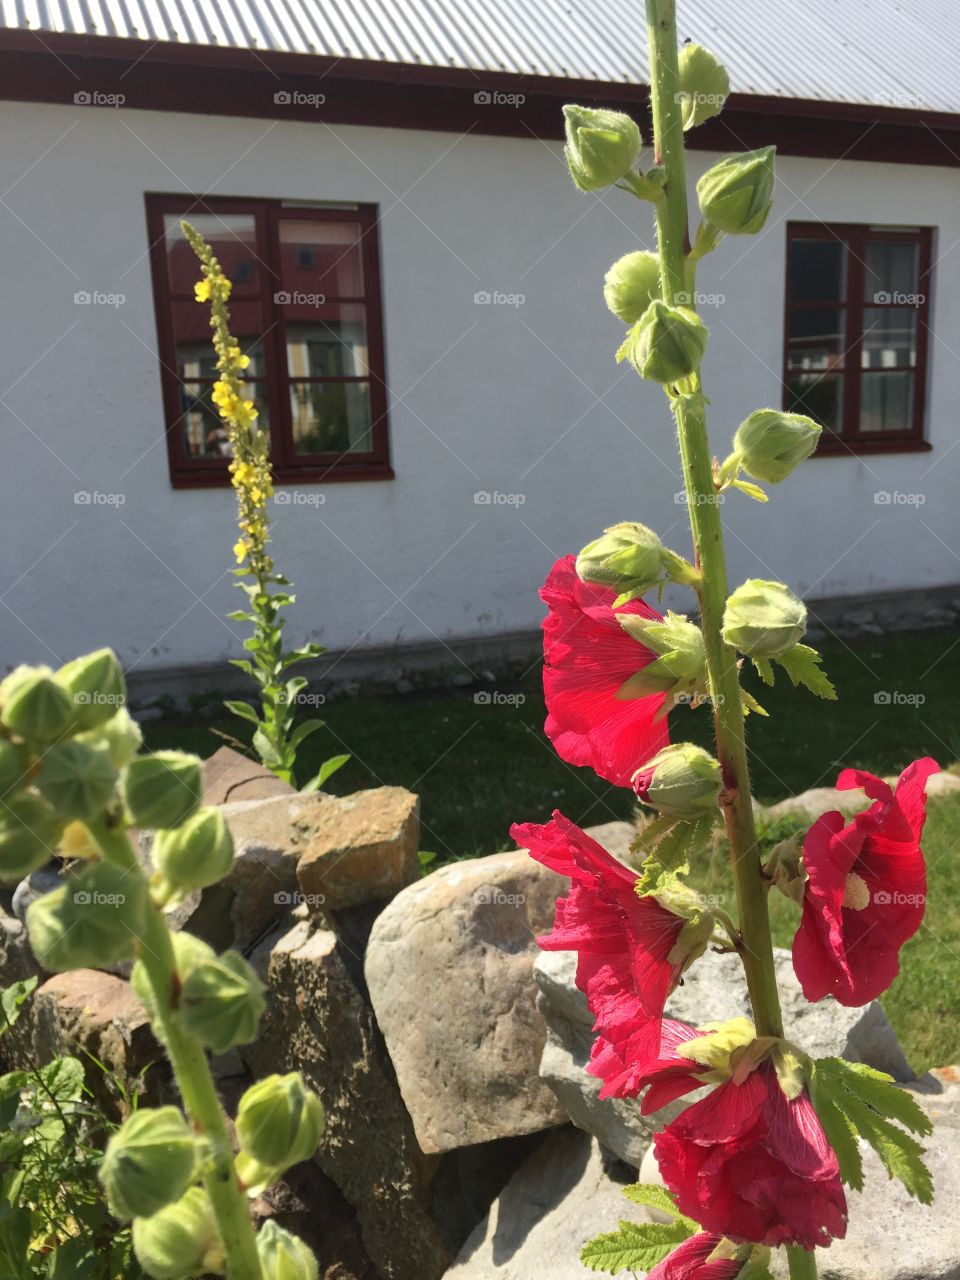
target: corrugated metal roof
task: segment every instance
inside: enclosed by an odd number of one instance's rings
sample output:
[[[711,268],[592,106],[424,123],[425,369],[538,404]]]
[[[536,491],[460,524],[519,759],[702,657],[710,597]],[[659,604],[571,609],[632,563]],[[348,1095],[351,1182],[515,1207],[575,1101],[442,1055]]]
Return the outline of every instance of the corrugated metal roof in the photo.
[[[0,0],[0,27],[332,56],[385,62],[617,82],[647,82],[645,25],[639,0],[523,0]],[[679,36],[705,43],[726,63],[735,92],[946,112],[960,112],[960,7],[953,0],[715,0],[679,0]]]

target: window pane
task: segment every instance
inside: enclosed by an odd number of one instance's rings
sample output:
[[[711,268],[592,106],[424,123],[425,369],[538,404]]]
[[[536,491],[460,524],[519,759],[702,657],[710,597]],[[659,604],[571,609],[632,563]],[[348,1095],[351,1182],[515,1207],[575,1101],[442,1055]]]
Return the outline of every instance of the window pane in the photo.
[[[281,290],[294,295],[323,295],[327,297],[362,297],[364,293],[361,250],[362,225],[359,221],[291,220],[280,221],[279,228],[281,267]]]
[[[889,304],[909,300],[915,303],[918,284],[918,245],[914,243],[868,241],[866,251],[865,286],[864,301],[880,304]]]
[[[788,363],[790,369],[818,370],[843,367],[845,316],[843,312],[834,308],[815,308],[791,311],[789,316]]]
[[[208,307],[194,302],[180,301],[171,304],[178,371],[181,378],[188,381],[217,378],[216,357],[212,342]],[[250,364],[245,373],[246,377],[264,377],[263,353],[260,340],[261,324],[261,311],[259,302],[240,302],[230,305],[230,329],[242,351],[250,357]]]
[[[865,373],[862,378],[861,397],[860,430],[864,432],[906,432],[912,430],[914,373],[906,372],[899,373]]]
[[[259,290],[260,277],[256,243],[255,219],[253,215],[225,213],[214,215],[185,212],[184,216],[211,246],[225,273],[233,284],[232,296],[255,294]],[[165,215],[164,223],[170,292],[193,296],[193,285],[201,279],[201,270],[196,256],[183,235],[180,225],[180,215]]]
[[[795,301],[844,301],[846,289],[846,245],[838,240],[806,239],[792,239],[790,261],[791,299]]]
[[[213,384],[181,383],[181,428],[183,432],[187,458],[195,459],[216,458],[230,458],[231,454],[226,426],[211,398]],[[250,385],[249,392],[259,411],[258,421],[265,430],[268,425],[266,390],[264,383]]]
[[[836,375],[801,374],[792,376],[789,380],[788,411],[803,414],[812,418],[826,429],[838,432],[841,426],[843,403],[843,377]]]
[[[861,361],[863,369],[874,369],[913,366],[916,362],[916,311],[908,307],[896,307],[886,308],[864,307],[864,334]]]
[[[294,378],[307,377],[369,377],[368,354],[366,336],[365,309],[362,304],[341,305],[329,303],[309,309],[309,314],[302,308],[289,307],[298,317],[287,323],[287,354],[289,375]]]
[[[294,446],[297,454],[332,453],[359,453],[373,451],[368,383],[292,383],[290,389]]]

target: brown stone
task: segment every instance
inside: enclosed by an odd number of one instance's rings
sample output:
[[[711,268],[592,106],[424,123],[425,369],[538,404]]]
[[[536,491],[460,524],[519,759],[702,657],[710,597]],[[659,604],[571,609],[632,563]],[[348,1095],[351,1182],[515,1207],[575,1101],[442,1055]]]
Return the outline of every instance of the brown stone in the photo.
[[[148,1090],[153,1096],[165,1088],[166,1072],[162,1052],[152,1032],[146,1011],[125,979],[96,970],[81,969],[54,975],[36,989],[26,1015],[30,1029],[31,1065],[44,1064],[58,1056],[73,1055],[83,1061],[89,1085],[100,1102],[114,1114],[124,1115],[125,1105],[109,1078],[112,1073],[125,1089],[135,1085],[146,1067],[158,1063],[147,1075]],[[107,1075],[92,1061],[91,1057],[104,1065]]]
[[[256,1043],[240,1049],[254,1076],[298,1070],[323,1099],[327,1122],[316,1160],[356,1212],[365,1250],[384,1280],[438,1280],[453,1257],[430,1213],[431,1182],[438,1162],[423,1155],[416,1142],[411,1122],[397,1089],[373,1016],[350,974],[337,936],[305,919],[265,940],[250,958],[268,987],[267,1007]]]
[[[540,1130],[566,1120],[566,1113],[538,1074],[547,1029],[535,1005],[534,961],[538,953],[536,934],[550,931],[556,899],[567,881],[532,860],[524,851],[511,851],[443,867],[397,894],[375,921],[366,951],[365,974],[373,1007],[396,1071],[399,1086],[423,1151],[434,1153]]]
[[[203,763],[203,804],[217,805],[239,801],[264,799],[274,796],[295,793],[295,788],[278,778],[257,760],[245,756],[227,746],[222,746]]]
[[[309,906],[319,906],[327,910],[337,910],[389,898],[418,877],[419,807],[418,797],[400,787],[384,787],[341,797],[324,797],[322,805],[305,816],[304,847],[297,868],[297,879]]]

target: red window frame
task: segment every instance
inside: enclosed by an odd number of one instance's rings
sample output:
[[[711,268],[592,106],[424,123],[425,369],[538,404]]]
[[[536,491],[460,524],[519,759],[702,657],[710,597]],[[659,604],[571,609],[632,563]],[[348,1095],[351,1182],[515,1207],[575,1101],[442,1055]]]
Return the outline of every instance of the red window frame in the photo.
[[[834,224],[796,222],[787,224],[785,309],[782,376],[782,401],[785,411],[795,406],[789,387],[789,345],[791,313],[800,309],[836,308],[845,314],[843,370],[834,370],[843,380],[843,406],[839,432],[824,428],[817,451],[817,455],[918,451],[932,448],[924,434],[927,383],[932,274],[932,228],[901,229],[857,224]],[[869,432],[860,429],[863,327],[864,305],[897,307],[897,302],[864,304],[866,242],[911,243],[918,247],[916,291],[924,300],[917,304],[916,359],[914,366],[899,366],[890,372],[910,370],[914,376],[912,415],[909,430]],[[791,277],[794,240],[838,240],[847,246],[845,295],[839,300],[794,300]]]
[[[212,487],[229,485],[228,459],[189,457],[184,437],[181,379],[177,363],[173,303],[192,300],[192,296],[171,291],[163,220],[170,215],[188,218],[204,214],[223,215],[250,214],[254,217],[257,255],[263,279],[257,300],[260,304],[265,394],[275,478],[279,483],[307,483],[392,478],[389,442],[386,372],[381,301],[377,205],[363,204],[329,206],[289,205],[280,200],[250,199],[148,193],[145,197],[170,478],[174,487]],[[332,303],[363,303],[366,312],[367,375],[291,379],[288,373],[284,308],[275,298],[281,287],[279,223],[297,220],[359,222],[364,295],[359,298],[328,298]],[[366,382],[369,387],[372,449],[362,452],[296,454],[292,433],[290,382]]]

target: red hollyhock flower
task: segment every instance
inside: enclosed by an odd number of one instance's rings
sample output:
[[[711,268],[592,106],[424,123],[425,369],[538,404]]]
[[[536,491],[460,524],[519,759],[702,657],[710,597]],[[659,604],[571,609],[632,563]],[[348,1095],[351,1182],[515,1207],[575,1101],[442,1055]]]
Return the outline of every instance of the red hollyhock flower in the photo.
[[[887,783],[869,773],[847,768],[838,777],[837,789],[863,788],[875,803],[845,825],[843,815],[834,811],[823,815],[811,827],[803,843],[804,863],[809,878],[805,887],[802,919],[793,944],[793,964],[807,1001],[817,1001],[829,994],[846,1007],[864,1005],[887,989],[899,973],[899,949],[917,932],[924,914],[926,890],[925,861],[919,844],[925,817],[925,782],[939,767],[932,758],[922,758],[906,768],[893,791]]]
[[[697,1220],[707,1232],[722,1233],[733,1240],[775,1246],[794,1243],[810,1250],[845,1235],[847,1211],[837,1161],[806,1091],[789,1101],[780,1086],[774,1065],[767,1059],[740,1084],[731,1079],[688,1108],[653,1139],[660,1171],[681,1212]]]
[[[647,1280],[735,1280],[745,1265],[745,1260],[731,1259],[718,1259],[710,1261],[710,1254],[723,1242],[723,1237],[715,1234],[699,1233],[689,1238],[678,1246],[671,1254],[648,1273]]]
[[[587,834],[557,811],[548,824],[514,824],[510,836],[538,862],[572,879],[568,896],[557,900],[553,932],[537,940],[545,950],[574,950],[578,952],[576,985],[585,994],[601,1039],[596,1043],[589,1071],[605,1081],[601,1096],[631,1096],[640,1090],[643,1064],[659,1057],[663,1008],[684,967],[684,958],[671,957],[686,919],[664,908],[654,897],[639,897],[635,891],[638,875],[615,859]]]
[[[617,621],[618,614],[633,614],[659,622],[662,616],[640,600],[634,600],[615,613],[611,605],[617,594],[613,589],[581,582],[575,571],[576,558],[571,555],[556,561],[540,594],[550,611],[544,622],[544,691],[548,714],[544,728],[561,758],[574,765],[591,767],[601,777],[618,786],[629,786],[634,771],[669,742],[663,693],[618,701],[616,693],[629,677],[656,659],[657,655],[627,634]]]

